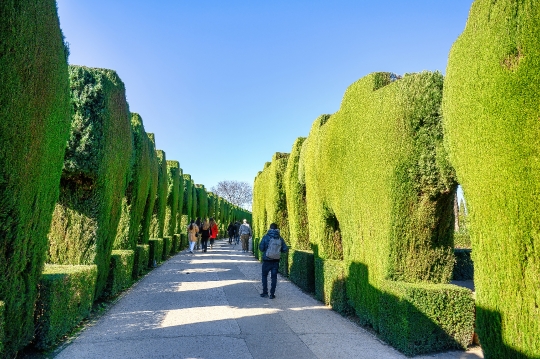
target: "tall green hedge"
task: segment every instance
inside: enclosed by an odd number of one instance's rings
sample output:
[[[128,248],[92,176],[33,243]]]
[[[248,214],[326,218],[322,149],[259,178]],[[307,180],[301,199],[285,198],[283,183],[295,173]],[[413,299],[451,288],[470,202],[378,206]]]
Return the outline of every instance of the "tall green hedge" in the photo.
[[[78,265],[83,264],[96,264],[98,269],[96,296],[101,295],[106,283],[109,269],[109,261],[121,213],[121,206],[127,185],[132,148],[131,126],[128,105],[126,101],[124,84],[115,72],[111,70],[74,66],[69,67],[73,113],[70,136],[66,150],[62,175],[60,197],[54,210],[49,236],[50,245],[48,259],[50,263]]]
[[[122,204],[122,212],[113,248],[135,250],[138,243],[139,234],[141,221],[142,221],[148,195],[150,191],[151,179],[151,169],[150,165],[151,159],[149,155],[150,147],[148,144],[148,137],[143,125],[142,118],[137,113],[131,113],[131,122],[133,145],[130,178]]]
[[[167,164],[167,174],[168,184],[166,204],[165,225],[164,236],[171,236],[176,233],[177,223],[176,225],[179,200],[180,170],[180,166],[178,161],[168,160],[166,164]]]
[[[23,0],[2,0],[0,4],[0,228],[1,235],[0,248],[0,299],[4,301],[6,326],[5,331],[4,355],[8,358],[31,340],[33,333],[33,310],[37,294],[37,286],[41,273],[47,248],[47,237],[53,208],[59,194],[58,190],[65,146],[70,126],[70,99],[67,60],[68,50],[64,44],[54,0],[33,1]]]
[[[452,162],[467,199],[468,221],[473,251],[477,314],[477,330],[486,358],[540,358],[540,198],[540,135],[540,24],[540,1],[478,0],[472,4],[466,28],[452,47],[449,57],[443,107],[445,118],[445,134]]]
[[[155,138],[153,133],[148,133],[146,142],[148,149],[149,166],[150,170],[149,187],[149,191],[147,195],[142,219],[139,226],[139,230],[138,243],[143,245],[148,244],[150,236],[150,231],[158,189],[158,180],[159,176],[158,174],[160,167],[158,162],[155,144]],[[144,143],[144,135],[142,140]]]
[[[202,220],[208,217],[208,195],[204,186],[205,185],[196,184],[195,186],[197,202],[197,206],[196,217],[200,217],[201,219]]]
[[[176,221],[176,227],[174,233],[178,234],[182,233],[183,227],[183,218],[184,196],[184,177],[182,168],[179,168],[179,182],[178,203]]]
[[[188,220],[192,219],[195,215],[192,213],[193,207],[193,198],[192,194],[193,194],[192,188],[193,186],[193,182],[190,175],[189,174],[185,174],[183,175],[184,179],[184,196],[182,213],[188,217]]]
[[[163,238],[165,227],[165,219],[167,200],[168,181],[167,172],[167,161],[165,152],[161,150],[156,150],[156,152],[158,163],[158,182],[155,202],[150,227],[150,236],[154,238]]]
[[[402,80],[393,81],[390,73],[375,73],[362,78],[347,89],[340,110],[332,116],[322,116],[314,122],[309,136],[303,145],[300,174],[305,176],[310,239],[319,258],[363,263],[369,270],[364,273],[347,273],[347,292],[361,318],[374,327],[378,326],[379,295],[377,291],[380,281],[387,278],[409,282],[426,281],[444,283],[451,278],[453,263],[453,197],[456,186],[453,171],[449,165],[442,143],[442,130],[440,110],[443,78],[440,73],[424,73],[406,75]],[[369,273],[369,278],[359,278]],[[369,282],[370,288],[362,287]]]
[[[289,228],[289,241],[292,247],[298,250],[310,250],[307,210],[306,199],[306,186],[304,180],[300,181],[298,168],[302,146],[306,138],[300,136],[294,143],[292,149],[287,165],[283,181],[285,189]]]

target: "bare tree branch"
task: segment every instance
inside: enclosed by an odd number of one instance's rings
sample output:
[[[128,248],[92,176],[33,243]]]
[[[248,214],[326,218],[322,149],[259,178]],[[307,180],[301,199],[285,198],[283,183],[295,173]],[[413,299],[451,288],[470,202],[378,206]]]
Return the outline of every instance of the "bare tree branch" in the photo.
[[[252,186],[246,182],[242,182],[231,180],[227,180],[225,181],[220,181],[216,186],[211,188],[211,191],[216,194],[225,199],[231,203],[250,211],[251,211],[252,199]]]

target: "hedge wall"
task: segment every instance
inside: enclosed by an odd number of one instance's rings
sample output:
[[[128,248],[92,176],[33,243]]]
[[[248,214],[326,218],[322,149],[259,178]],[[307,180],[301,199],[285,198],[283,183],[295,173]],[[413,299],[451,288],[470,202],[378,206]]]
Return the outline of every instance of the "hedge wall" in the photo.
[[[121,206],[127,185],[132,148],[131,126],[128,105],[126,101],[124,84],[115,72],[111,70],[74,66],[69,66],[73,112],[70,137],[67,144],[61,181],[60,198],[54,210],[49,236],[49,262],[57,264],[96,264],[98,269],[96,296],[101,295],[105,287],[108,274],[110,257],[121,213]]]
[[[380,297],[380,316],[379,331],[382,338],[405,354],[411,356],[426,353],[456,349],[466,349],[471,342],[474,330],[474,301],[470,290],[452,285],[385,281],[382,286],[384,292]]]
[[[33,334],[33,310],[37,294],[37,288],[47,248],[47,237],[52,211],[59,194],[58,189],[65,147],[70,125],[69,85],[67,62],[68,50],[64,43],[59,23],[55,1],[2,0],[0,4],[0,124],[0,229],[2,239],[0,243],[0,299],[4,300],[6,322],[11,324],[5,327],[5,356],[11,356],[31,339]]]
[[[148,244],[144,245],[137,245],[134,254],[134,262],[132,276],[135,279],[141,275],[148,266],[149,260],[149,245]]]
[[[150,227],[150,236],[156,238],[161,238],[164,236],[166,207],[167,203],[168,179],[167,174],[167,161],[165,152],[161,150],[156,150],[156,154],[158,162],[158,183],[156,197]]]
[[[539,1],[477,0],[472,5],[466,27],[452,48],[449,57],[443,107],[445,118],[445,133],[452,161],[466,196],[474,263],[477,312],[477,330],[486,358],[540,358],[540,240],[540,164],[538,160],[540,149],[540,42],[540,5]]]
[[[198,217],[202,220],[208,217],[208,195],[204,186],[205,185],[201,185],[197,184],[194,188],[196,193],[197,203],[196,217]]]
[[[154,209],[156,201],[158,188],[158,173],[160,168],[158,162],[155,144],[154,133],[148,133],[147,136],[148,158],[149,158],[150,174],[149,191],[147,196],[142,219],[139,226],[139,231],[138,244],[148,244],[150,236],[150,229],[152,221]],[[144,143],[144,136],[143,141]]]
[[[315,273],[314,254],[310,251],[298,250],[293,247],[289,249],[288,257],[288,271],[290,280],[303,290],[311,293],[315,291]]]
[[[149,239],[149,258],[148,267],[150,268],[154,268],[156,264],[160,263],[162,261],[163,251],[163,239],[161,238],[153,238]]]
[[[0,355],[4,353],[5,329],[5,305],[3,301],[0,301]]]
[[[289,230],[289,240],[291,247],[300,250],[310,250],[308,222],[306,202],[306,186],[304,180],[300,181],[298,170],[301,150],[304,142],[306,138],[300,136],[293,145],[288,161],[283,181],[286,195],[286,200],[288,216]]]
[[[144,212],[152,180],[151,173],[151,158],[149,154],[150,148],[147,134],[144,129],[142,118],[137,113],[131,113],[131,123],[133,147],[131,165],[130,178],[122,204],[122,212],[113,247],[115,249],[124,249],[135,250],[138,243],[140,227]]]
[[[177,226],[176,222],[179,202],[180,168],[178,161],[171,161],[169,160],[166,162],[167,166],[167,178],[168,184],[166,202],[165,227],[164,236],[171,236],[176,232]]]
[[[343,314],[350,314],[352,309],[348,302],[346,287],[346,270],[345,263],[340,260],[324,260],[320,258],[314,258],[314,277],[315,294],[317,298],[326,304],[329,305],[336,311]]]
[[[112,297],[132,285],[132,277],[134,265],[134,250],[112,250],[109,275],[105,292],[107,296]]]
[[[183,227],[183,218],[184,196],[184,177],[182,168],[179,168],[179,186],[178,199],[176,221],[176,227],[174,233],[177,234],[182,233]]]
[[[65,265],[46,265],[39,283],[39,299],[36,306],[35,316],[36,328],[34,344],[38,349],[47,349],[53,346],[65,335],[71,331],[85,318],[90,314],[94,298],[94,290],[97,278],[97,267],[93,265],[79,265],[75,266]]]
[[[305,177],[310,238],[316,257],[362,263],[370,270],[352,273],[347,266],[347,293],[361,319],[377,328],[379,321],[379,287],[381,280],[388,278],[412,282],[424,281],[446,282],[451,278],[453,263],[453,199],[456,183],[443,146],[440,107],[443,77],[440,73],[409,74],[395,82],[390,73],[375,73],[362,78],[347,89],[340,110],[332,116],[325,115],[316,120],[301,152],[300,175]]]

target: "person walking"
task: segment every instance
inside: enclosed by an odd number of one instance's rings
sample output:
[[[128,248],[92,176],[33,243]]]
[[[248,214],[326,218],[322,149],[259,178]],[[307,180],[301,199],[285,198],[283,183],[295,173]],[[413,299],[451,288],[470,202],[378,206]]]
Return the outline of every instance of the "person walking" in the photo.
[[[243,219],[243,223],[240,227],[239,229],[239,233],[242,243],[242,251],[244,252],[248,252],[249,248],[249,240],[252,234],[252,233],[251,229],[246,219]]]
[[[240,223],[237,221],[236,220],[234,224],[235,230],[234,228],[235,233],[235,237],[234,235],[235,240],[235,244],[238,244],[239,242],[239,233]]]
[[[270,299],[274,299],[277,282],[277,276],[281,254],[287,252],[288,248],[280,234],[277,224],[272,223],[269,230],[267,232],[263,237],[259,245],[259,250],[263,253],[262,270],[262,280],[263,292],[259,295],[262,297],[268,297],[268,288],[267,281],[268,273],[271,273]]]
[[[200,232],[201,236],[201,242],[202,250],[203,252],[207,252],[208,242],[209,239],[211,234],[210,224],[209,224],[208,220],[205,219],[199,232]]]
[[[197,241],[198,230],[199,230],[193,219],[192,219],[188,228],[189,248],[190,248],[189,252],[193,254],[193,252],[195,245]]]
[[[214,242],[218,235],[219,230],[217,224],[214,219],[215,218],[210,218],[210,227],[211,231],[210,240],[210,248],[213,249],[213,246]]]
[[[228,227],[227,230],[229,238],[229,244],[233,244],[232,243],[234,236],[235,227],[233,223],[234,222],[231,222]]]
[[[200,250],[201,244],[201,234],[200,232],[202,225],[200,216],[199,218],[198,216],[195,222],[199,230],[197,237],[196,248],[198,250]]]

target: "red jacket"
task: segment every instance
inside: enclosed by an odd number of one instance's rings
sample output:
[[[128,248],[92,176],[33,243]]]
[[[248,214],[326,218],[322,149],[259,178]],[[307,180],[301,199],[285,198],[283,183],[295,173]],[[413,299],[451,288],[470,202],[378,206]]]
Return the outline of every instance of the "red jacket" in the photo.
[[[211,227],[211,234],[210,238],[216,239],[215,238],[217,237],[218,233],[218,228],[217,224],[213,223],[215,224]]]

